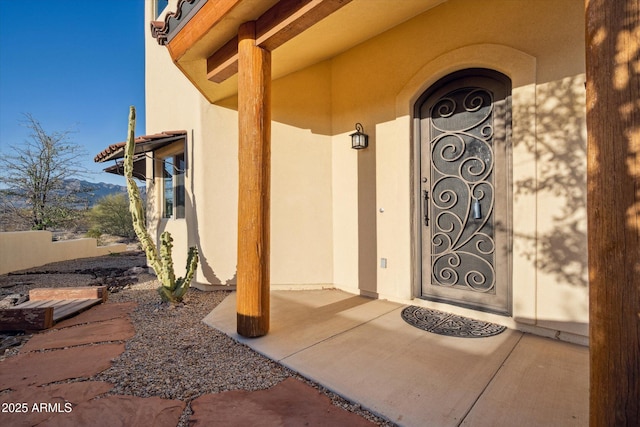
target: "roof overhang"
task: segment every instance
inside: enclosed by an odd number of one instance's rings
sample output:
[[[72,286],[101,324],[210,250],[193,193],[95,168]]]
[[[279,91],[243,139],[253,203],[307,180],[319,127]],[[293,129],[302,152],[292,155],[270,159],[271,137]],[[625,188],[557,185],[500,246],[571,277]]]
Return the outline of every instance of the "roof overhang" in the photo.
[[[134,152],[136,155],[149,152],[154,151],[174,142],[185,139],[188,131],[182,130],[176,131],[166,131],[156,134],[141,136],[137,137],[134,141],[135,145]],[[112,160],[124,158],[124,153],[126,142],[118,142],[120,143],[113,144],[95,156],[94,160],[96,163],[100,163]]]
[[[135,138],[134,159],[133,158],[134,167],[133,176],[144,181],[146,173],[146,153],[155,151],[168,145],[178,141],[185,141],[187,136],[187,131],[182,130],[176,131],[166,131],[156,134],[142,136]],[[124,156],[126,142],[121,142],[111,145],[95,156],[94,161],[97,163],[103,163],[109,161],[114,160],[115,164],[104,169],[105,172],[121,175],[125,174],[124,173],[122,160]]]
[[[164,22],[151,22],[151,31],[161,45],[166,45],[173,61],[206,98],[212,103],[237,94],[237,31],[240,25],[249,21],[256,21],[257,44],[273,52],[272,79],[278,78],[331,58],[393,27],[442,3],[447,0],[215,0],[180,0],[177,11],[167,14]]]

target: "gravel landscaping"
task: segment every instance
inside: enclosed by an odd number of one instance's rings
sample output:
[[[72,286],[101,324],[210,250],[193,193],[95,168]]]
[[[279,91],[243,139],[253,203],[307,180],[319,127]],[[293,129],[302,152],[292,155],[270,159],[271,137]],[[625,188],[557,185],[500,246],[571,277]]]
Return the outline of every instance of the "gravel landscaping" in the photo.
[[[204,394],[233,390],[260,390],[269,388],[289,377],[296,377],[317,388],[331,398],[333,404],[364,417],[379,425],[393,425],[307,380],[290,370],[264,357],[242,344],[204,324],[201,320],[228,295],[229,291],[204,292],[190,289],[181,305],[162,303],[156,290],[160,283],[144,269],[147,260],[141,252],[130,251],[123,254],[56,263],[15,273],[0,276],[0,300],[7,304],[28,293],[29,289],[43,287],[106,285],[110,290],[107,303],[136,302],[137,306],[131,317],[136,332],[134,337],[126,342],[126,351],[112,363],[112,367],[87,380],[107,381],[116,385],[108,394],[144,397],[158,396],[167,399],[178,399],[188,402]],[[0,350],[0,360],[16,354],[29,335],[11,333],[0,335],[6,349]],[[191,409],[188,405],[179,425],[185,425]]]

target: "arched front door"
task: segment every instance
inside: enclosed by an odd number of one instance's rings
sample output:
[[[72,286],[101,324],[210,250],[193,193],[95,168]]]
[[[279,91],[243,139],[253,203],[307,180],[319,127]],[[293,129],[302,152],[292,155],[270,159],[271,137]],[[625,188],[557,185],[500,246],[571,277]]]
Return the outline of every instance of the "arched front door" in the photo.
[[[470,69],[454,73],[440,80],[418,100],[416,112],[420,119],[420,186],[421,252],[422,274],[421,297],[424,298],[507,315],[511,313],[510,253],[511,249],[510,228],[510,152],[509,148],[510,126],[510,80],[500,73],[483,69]]]

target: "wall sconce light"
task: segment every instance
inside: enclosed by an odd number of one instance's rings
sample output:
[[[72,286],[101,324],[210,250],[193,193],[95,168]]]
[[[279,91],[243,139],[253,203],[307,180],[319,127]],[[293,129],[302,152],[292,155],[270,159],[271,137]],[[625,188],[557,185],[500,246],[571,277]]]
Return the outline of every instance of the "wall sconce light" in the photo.
[[[357,131],[349,136],[351,136],[352,146],[353,149],[362,149],[368,147],[368,135],[362,132],[363,128],[360,123],[356,123],[355,127]]]

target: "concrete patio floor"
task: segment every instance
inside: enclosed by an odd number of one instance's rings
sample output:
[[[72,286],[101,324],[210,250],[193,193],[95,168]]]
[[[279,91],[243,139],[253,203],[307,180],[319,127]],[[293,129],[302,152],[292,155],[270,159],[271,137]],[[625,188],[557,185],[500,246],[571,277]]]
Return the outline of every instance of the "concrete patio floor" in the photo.
[[[436,335],[411,326],[401,318],[402,304],[356,296],[335,290],[316,290],[312,291],[272,291],[271,296],[271,327],[268,336],[247,340],[236,333],[236,294],[232,293],[205,318],[204,322],[338,394],[399,425],[406,426],[583,426],[588,424],[588,348],[511,330],[489,338],[459,338]]]

